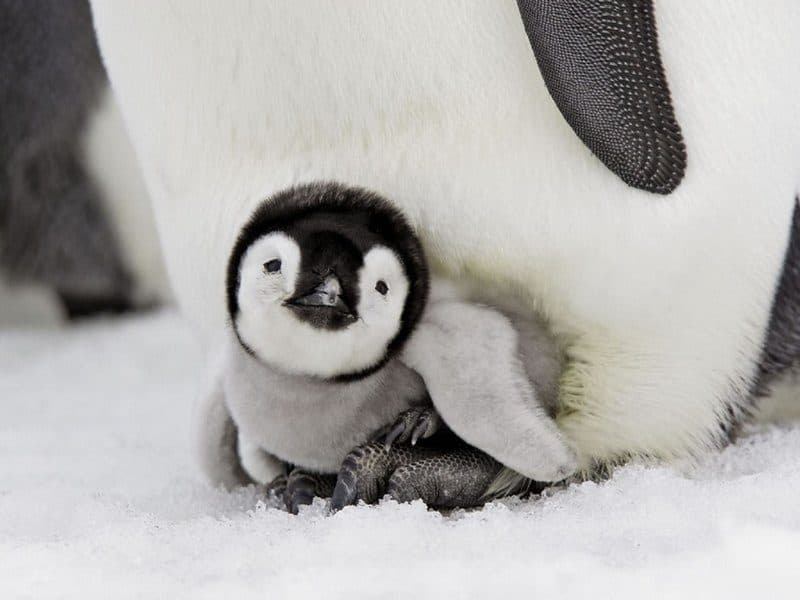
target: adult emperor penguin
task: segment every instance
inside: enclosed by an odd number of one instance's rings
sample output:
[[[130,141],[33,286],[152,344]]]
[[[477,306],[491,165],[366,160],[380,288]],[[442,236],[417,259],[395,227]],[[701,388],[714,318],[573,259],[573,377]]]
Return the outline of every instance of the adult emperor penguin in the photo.
[[[755,386],[794,360],[798,349],[797,251],[792,231],[800,167],[799,3],[794,0],[699,0],[687,3],[662,0],[537,0],[358,3],[302,1],[283,3],[110,2],[94,0],[94,11],[101,48],[154,200],[169,271],[181,305],[212,342],[226,321],[220,281],[237,232],[260,200],[301,181],[336,180],[374,190],[396,201],[419,231],[434,269],[517,297],[518,305],[548,317],[569,357],[561,380],[558,421],[586,466],[639,454],[668,459],[698,455],[723,443],[751,404]]]

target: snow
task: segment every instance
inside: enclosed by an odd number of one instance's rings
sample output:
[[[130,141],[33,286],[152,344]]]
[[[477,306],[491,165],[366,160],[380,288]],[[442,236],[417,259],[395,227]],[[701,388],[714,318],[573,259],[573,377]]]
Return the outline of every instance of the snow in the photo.
[[[205,380],[202,356],[188,327],[172,312],[127,319],[101,321],[73,328],[0,331],[0,598],[237,598],[504,598],[524,592],[531,598],[611,597],[616,598],[796,598],[800,587],[800,425],[756,426],[737,444],[693,467],[626,466],[604,484],[582,483],[532,501],[505,500],[476,511],[442,515],[417,504],[352,507],[330,517],[320,502],[296,517],[259,504],[253,489],[227,493],[207,487],[193,465],[191,453],[191,407]]]

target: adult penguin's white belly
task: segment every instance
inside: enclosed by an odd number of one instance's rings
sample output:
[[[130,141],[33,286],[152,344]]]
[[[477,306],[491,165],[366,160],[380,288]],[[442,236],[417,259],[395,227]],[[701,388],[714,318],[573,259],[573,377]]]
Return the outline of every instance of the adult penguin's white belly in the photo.
[[[690,159],[683,183],[668,197],[629,188],[581,144],[548,95],[514,2],[218,2],[97,2],[93,3],[101,47],[151,190],[171,280],[184,311],[211,337],[224,326],[224,267],[237,232],[259,201],[296,182],[331,179],[370,188],[397,202],[420,229],[433,262],[443,271],[520,289],[551,319],[571,358],[563,379],[560,423],[586,461],[642,453],[668,458],[694,454],[720,441],[727,418],[745,403],[756,368],[784,255],[800,171],[799,3],[793,0],[704,0],[656,3],[661,54]]]

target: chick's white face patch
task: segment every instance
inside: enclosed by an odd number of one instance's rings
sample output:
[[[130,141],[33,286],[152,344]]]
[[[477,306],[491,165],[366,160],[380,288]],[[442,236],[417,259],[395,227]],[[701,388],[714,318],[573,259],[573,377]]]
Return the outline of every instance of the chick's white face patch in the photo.
[[[262,361],[292,373],[328,378],[365,370],[380,362],[386,353],[388,345],[400,329],[400,320],[410,285],[399,260],[394,252],[383,246],[373,247],[364,257],[364,264],[358,273],[359,301],[357,307],[358,319],[344,329],[332,330],[321,329],[299,319],[284,303],[293,296],[301,262],[301,249],[293,239],[284,233],[270,233],[258,240],[247,250],[241,262],[238,293],[239,312],[236,318],[236,328],[240,338]]]
[[[358,306],[358,313],[375,338],[375,342],[387,345],[400,329],[400,320],[409,290],[409,282],[398,256],[389,247],[377,246],[369,250],[364,257],[364,264],[359,273],[359,284],[360,298]]]
[[[237,294],[238,303],[242,314],[260,310],[270,303],[279,305],[292,295],[300,265],[300,248],[292,238],[281,232],[274,232],[264,236],[252,244],[242,259],[239,272],[239,286]]]

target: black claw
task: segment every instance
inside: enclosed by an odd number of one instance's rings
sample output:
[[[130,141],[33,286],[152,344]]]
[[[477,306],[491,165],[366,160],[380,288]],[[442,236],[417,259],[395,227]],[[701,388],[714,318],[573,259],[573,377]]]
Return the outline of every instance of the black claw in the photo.
[[[415,427],[412,433],[411,438],[411,445],[415,446],[420,438],[426,438],[429,426],[431,421],[429,415],[423,415],[418,422]]]
[[[387,435],[392,429],[392,425],[388,425],[381,428],[372,434],[368,441],[381,441],[385,439]]]
[[[423,408],[418,407],[409,409],[400,414],[395,422],[394,427],[386,437],[385,448],[389,450],[395,442],[404,444],[409,443],[414,447],[420,439],[426,439],[430,437],[440,429],[441,420],[437,412],[432,406]]]
[[[384,447],[388,452],[391,448],[393,443],[405,432],[406,428],[405,422],[400,421],[386,436],[384,443]]]

